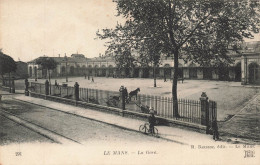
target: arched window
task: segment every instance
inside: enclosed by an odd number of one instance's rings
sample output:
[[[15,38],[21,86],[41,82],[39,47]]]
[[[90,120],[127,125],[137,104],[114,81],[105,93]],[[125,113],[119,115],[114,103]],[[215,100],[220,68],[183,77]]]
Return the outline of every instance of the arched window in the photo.
[[[37,67],[34,67],[34,76],[37,77]]]
[[[235,74],[235,81],[241,81],[241,62],[238,62],[235,66],[234,70]]]
[[[62,66],[61,71],[62,75],[66,74],[66,70],[65,66]]]
[[[170,64],[166,64],[165,63],[164,68],[169,68],[170,66]]]
[[[170,64],[165,64],[164,67],[164,77],[169,78],[171,77],[171,71]]]
[[[73,75],[74,75],[74,66],[71,66],[70,69],[70,74]]]
[[[258,64],[254,62],[254,63],[249,64],[249,83],[256,84],[256,83],[260,83],[260,74],[259,76],[260,72],[260,69]]]

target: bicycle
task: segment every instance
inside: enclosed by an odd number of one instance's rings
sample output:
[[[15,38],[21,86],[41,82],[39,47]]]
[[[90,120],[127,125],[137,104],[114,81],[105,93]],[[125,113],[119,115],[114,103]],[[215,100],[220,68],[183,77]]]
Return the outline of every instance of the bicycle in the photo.
[[[158,130],[155,126],[154,128],[154,132],[152,132],[149,128],[149,123],[146,123],[139,126],[139,131],[143,133],[147,134],[147,133],[152,135],[153,136],[159,137],[158,136]]]

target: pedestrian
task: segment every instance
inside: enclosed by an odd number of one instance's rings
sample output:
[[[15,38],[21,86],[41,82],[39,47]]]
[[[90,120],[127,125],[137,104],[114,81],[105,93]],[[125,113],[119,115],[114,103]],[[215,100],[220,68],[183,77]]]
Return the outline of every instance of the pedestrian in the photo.
[[[90,82],[94,82],[94,77],[92,75],[92,81]]]
[[[85,80],[86,78],[86,74],[84,74]]]
[[[128,92],[126,86],[124,90],[125,102],[128,103],[129,102],[128,97]]]
[[[164,78],[164,82],[167,82],[166,77],[165,75]]]
[[[154,115],[154,111],[152,107],[151,107],[149,112],[150,116],[148,117],[149,127],[149,131],[152,133],[154,133],[154,127],[156,123],[156,119]]]
[[[59,83],[58,85],[57,80],[55,80],[55,84],[54,84],[56,88],[59,88]]]
[[[213,118],[212,127],[213,135],[213,139],[216,140],[214,141],[219,140],[219,135],[217,122],[216,118]]]

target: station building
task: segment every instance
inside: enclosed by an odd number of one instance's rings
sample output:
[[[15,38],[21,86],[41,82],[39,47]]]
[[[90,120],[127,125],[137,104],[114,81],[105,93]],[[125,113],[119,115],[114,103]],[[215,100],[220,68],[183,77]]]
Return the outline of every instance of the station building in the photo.
[[[216,68],[212,67],[203,67],[195,63],[191,62],[185,62],[181,59],[179,59],[179,64],[178,77],[186,79],[205,79],[212,80],[235,81],[241,81],[241,84],[260,84],[260,41],[255,42],[248,42],[243,44],[241,52],[239,54],[235,53],[231,53],[229,54],[234,61],[235,62],[228,67],[220,67]],[[80,76],[111,77],[148,78],[152,78],[154,73],[153,67],[146,67],[138,66],[134,68],[117,69],[115,61],[112,56],[101,56],[93,58],[87,58],[82,54],[73,54],[69,57],[66,56],[62,57],[52,57],[58,64],[57,68],[50,73],[52,77],[76,76]],[[157,78],[172,78],[174,71],[174,63],[172,57],[164,57],[161,61],[160,65],[155,69],[155,73]],[[30,78],[47,78],[47,71],[40,67],[42,66],[36,65],[36,59],[28,62],[28,72]]]

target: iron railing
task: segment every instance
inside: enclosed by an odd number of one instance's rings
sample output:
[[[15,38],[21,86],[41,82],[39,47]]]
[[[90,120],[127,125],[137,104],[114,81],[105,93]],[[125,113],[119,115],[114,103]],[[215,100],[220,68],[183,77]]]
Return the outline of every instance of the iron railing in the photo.
[[[182,99],[178,99],[178,111],[179,117],[174,113],[173,102],[172,98],[168,97],[150,95],[138,94],[136,98],[132,96],[131,101],[128,97],[125,101],[125,106],[126,110],[138,112],[143,113],[149,113],[149,108],[154,108],[156,115],[161,117],[180,120],[185,122],[201,124],[201,101],[197,100]],[[102,105],[104,106],[120,108],[121,107],[120,100],[121,102],[120,92],[94,89],[86,88],[79,88],[79,101],[87,102],[89,103]],[[71,99],[75,99],[75,87],[54,85],[51,85],[50,89],[50,95],[63,98]],[[31,91],[37,93],[41,94],[45,94],[45,84],[36,83],[31,81],[31,88],[30,86]],[[212,101],[209,101],[209,123],[211,123],[213,119],[216,114],[216,102]]]

